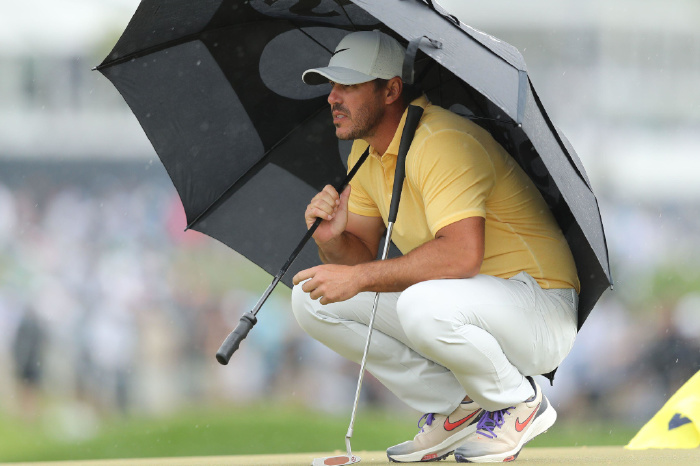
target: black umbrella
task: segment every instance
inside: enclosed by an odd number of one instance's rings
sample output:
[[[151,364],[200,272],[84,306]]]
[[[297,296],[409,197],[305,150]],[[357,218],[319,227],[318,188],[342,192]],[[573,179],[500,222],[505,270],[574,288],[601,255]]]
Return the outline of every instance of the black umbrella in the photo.
[[[310,198],[326,184],[341,184],[349,147],[335,138],[326,97],[330,87],[304,85],[301,80],[303,70],[326,65],[338,41],[350,31],[380,29],[416,51],[415,76],[432,102],[467,116],[489,130],[530,175],[553,211],[573,251],[581,282],[579,328],[604,290],[612,284],[605,238],[597,202],[582,164],[568,141],[550,120],[529,79],[522,56],[514,47],[465,25],[429,0],[220,0],[143,0],[120,40],[98,69],[116,86],[140,122],[175,185],[184,206],[189,227],[218,239],[274,275],[307,231],[302,214]],[[313,241],[304,247],[281,282],[289,285],[295,272],[320,263]]]

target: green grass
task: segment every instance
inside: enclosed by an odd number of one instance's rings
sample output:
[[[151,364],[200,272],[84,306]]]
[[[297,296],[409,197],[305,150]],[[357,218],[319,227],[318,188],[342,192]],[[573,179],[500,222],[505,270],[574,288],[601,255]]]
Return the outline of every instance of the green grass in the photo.
[[[260,406],[228,407],[217,408],[199,408],[160,418],[132,416],[128,418],[104,419],[93,437],[81,440],[63,438],[41,421],[26,423],[0,416],[0,461],[38,461],[189,456],[261,454],[332,451],[344,448],[344,439],[350,415],[331,416],[292,406],[265,407]],[[388,446],[410,439],[416,434],[415,419],[390,417],[387,413],[364,408],[358,416],[353,437],[353,447],[359,450],[383,450]],[[625,445],[637,430],[630,427],[562,424],[534,441],[531,446]]]

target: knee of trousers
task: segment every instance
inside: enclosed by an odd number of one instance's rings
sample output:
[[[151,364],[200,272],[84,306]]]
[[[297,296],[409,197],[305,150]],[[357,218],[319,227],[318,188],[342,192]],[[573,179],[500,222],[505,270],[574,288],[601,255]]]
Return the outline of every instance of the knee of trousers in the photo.
[[[302,290],[302,284],[298,284],[293,287],[291,301],[293,313],[300,327],[308,333],[312,334],[314,329],[318,323],[319,319],[316,310],[315,302],[310,297],[310,295]]]
[[[452,323],[436,318],[432,311],[436,303],[431,298],[431,288],[428,282],[421,282],[410,287],[403,291],[397,302],[397,313],[399,321],[406,335],[418,351],[429,353],[436,342],[436,336],[450,332],[453,327]]]

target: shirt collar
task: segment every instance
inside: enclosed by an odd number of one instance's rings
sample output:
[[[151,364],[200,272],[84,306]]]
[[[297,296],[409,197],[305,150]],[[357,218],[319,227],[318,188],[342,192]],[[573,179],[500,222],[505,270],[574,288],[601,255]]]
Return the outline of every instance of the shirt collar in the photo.
[[[397,156],[404,126],[407,117],[408,107],[407,107],[403,114],[393,138],[384,154],[379,154],[374,148],[370,146],[370,155],[377,158],[381,158],[384,155],[388,155]],[[418,106],[424,109],[431,104],[423,93],[421,96],[412,101],[410,105]]]

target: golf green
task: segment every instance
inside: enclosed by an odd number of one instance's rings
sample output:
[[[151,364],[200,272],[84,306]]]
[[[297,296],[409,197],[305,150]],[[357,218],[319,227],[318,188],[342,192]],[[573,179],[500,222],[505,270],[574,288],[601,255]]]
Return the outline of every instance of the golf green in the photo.
[[[646,466],[665,464],[676,464],[683,465],[700,464],[700,449],[680,450],[626,450],[621,447],[599,447],[525,448],[517,459],[517,464],[538,465],[566,465],[597,466],[602,464]],[[343,454],[343,451],[317,453],[300,453],[285,455],[260,455],[162,458],[59,462],[7,463],[7,465],[56,466],[72,465],[79,466],[115,466],[119,465],[132,466],[193,466],[254,465],[265,466],[269,465],[308,466],[314,458]],[[395,464],[388,462],[384,451],[360,451],[355,453],[362,458],[361,465]],[[451,457],[437,464],[455,463]]]

